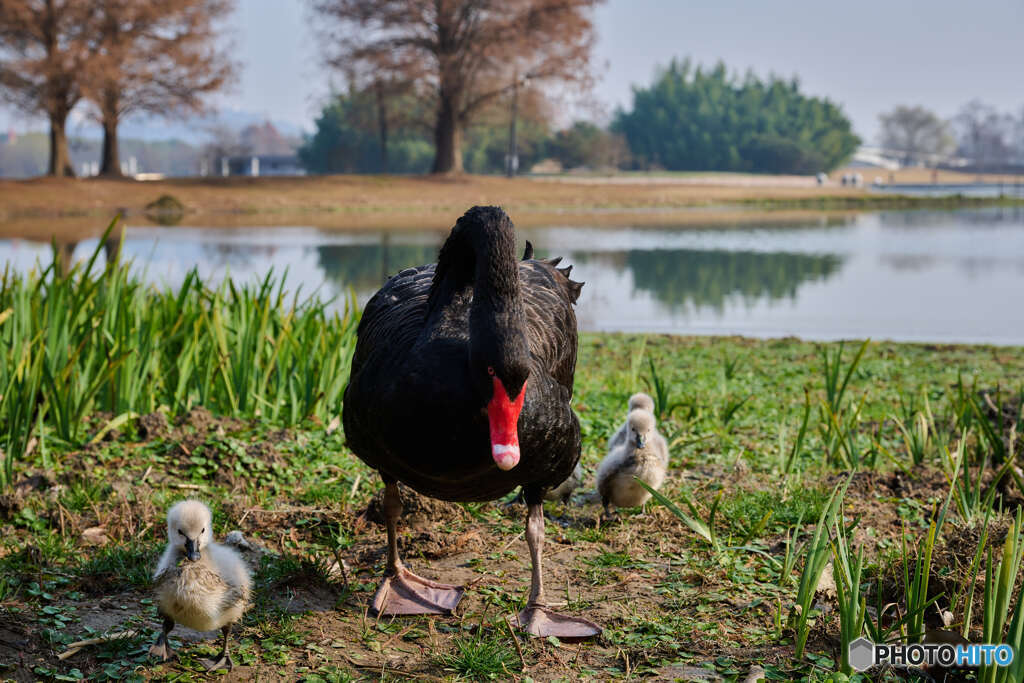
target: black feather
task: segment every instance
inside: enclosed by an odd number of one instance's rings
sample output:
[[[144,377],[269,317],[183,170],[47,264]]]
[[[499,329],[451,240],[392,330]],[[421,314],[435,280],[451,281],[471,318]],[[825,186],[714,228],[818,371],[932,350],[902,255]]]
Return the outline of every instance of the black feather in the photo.
[[[525,243],[525,247],[523,256],[521,260],[529,260],[533,259],[534,255],[534,251],[533,246],[528,239]]]

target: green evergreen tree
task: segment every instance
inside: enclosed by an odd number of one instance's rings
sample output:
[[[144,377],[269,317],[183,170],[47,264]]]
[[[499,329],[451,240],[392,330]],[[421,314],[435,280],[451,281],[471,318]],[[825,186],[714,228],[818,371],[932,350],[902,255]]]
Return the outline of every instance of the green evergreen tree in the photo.
[[[651,87],[633,87],[633,110],[617,112],[612,129],[624,135],[635,160],[643,167],[659,167],[671,170],[704,170],[806,174],[832,170],[845,161],[860,143],[842,109],[826,98],[807,97],[800,92],[798,81],[771,77],[765,82],[749,72],[742,80],[729,74],[721,61],[710,69],[692,66],[689,60],[673,60],[666,68],[659,70]]]

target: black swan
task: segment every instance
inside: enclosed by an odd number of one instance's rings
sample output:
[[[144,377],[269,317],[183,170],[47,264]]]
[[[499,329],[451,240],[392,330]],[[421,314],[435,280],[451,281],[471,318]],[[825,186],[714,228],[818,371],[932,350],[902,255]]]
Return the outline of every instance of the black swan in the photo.
[[[363,313],[344,402],[343,421],[348,445],[359,458],[379,472],[385,485],[383,504],[388,534],[387,575],[371,603],[378,614],[448,614],[455,608],[465,589],[420,578],[403,566],[398,554],[396,530],[402,507],[397,480],[430,497],[459,502],[494,500],[521,485],[528,508],[526,535],[533,566],[528,606],[518,615],[521,628],[535,635],[578,639],[598,635],[600,628],[588,620],[556,614],[546,607],[541,562],[544,528],[542,502],[545,491],[567,479],[580,459],[580,425],[570,406],[577,350],[577,327],[573,307],[583,284],[569,280],[569,268],[557,269],[558,259],[533,261],[529,243],[522,261],[515,260],[513,223],[499,207],[474,207],[458,220],[439,253],[438,263],[406,269],[394,276],[370,299]]]

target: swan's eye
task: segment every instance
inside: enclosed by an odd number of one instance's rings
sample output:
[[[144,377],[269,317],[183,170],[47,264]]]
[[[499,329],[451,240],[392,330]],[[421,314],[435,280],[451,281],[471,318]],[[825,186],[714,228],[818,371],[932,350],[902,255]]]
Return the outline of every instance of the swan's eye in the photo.
[[[184,532],[180,529],[179,528],[178,532],[180,535],[184,537],[185,536]]]
[[[495,371],[493,367],[489,366],[488,365],[487,371],[489,375],[493,376],[495,375]]]

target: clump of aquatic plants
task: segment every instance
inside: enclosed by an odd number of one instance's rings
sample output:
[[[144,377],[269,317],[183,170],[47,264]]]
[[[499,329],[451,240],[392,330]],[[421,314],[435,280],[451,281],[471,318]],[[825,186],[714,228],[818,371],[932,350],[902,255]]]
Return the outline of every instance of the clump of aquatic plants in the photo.
[[[131,266],[114,259],[105,265],[98,263],[99,247],[88,260],[63,274],[55,258],[53,264],[25,275],[6,269],[0,276],[0,447],[4,455],[0,475],[0,487],[11,483],[14,462],[48,438],[72,445],[90,440],[88,417],[100,412],[112,414],[119,425],[139,414],[162,409],[174,415],[199,404],[222,416],[257,417],[275,424],[292,425],[311,417],[326,421],[338,411],[354,346],[358,312],[353,300],[348,301],[343,314],[330,313],[319,298],[285,294],[285,279],[269,274],[256,284],[239,284],[227,277],[216,287],[206,284],[193,269],[176,290],[158,289],[143,283]]]

